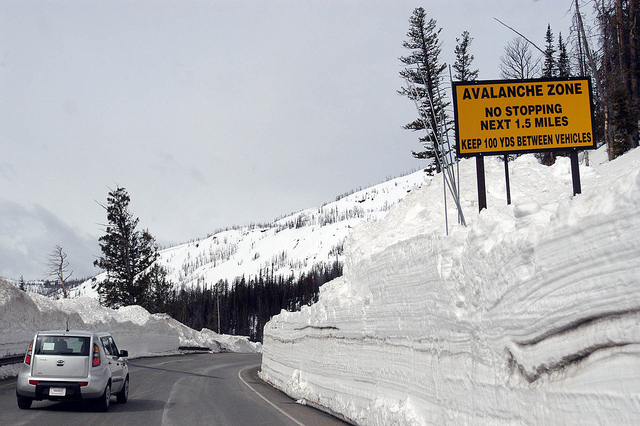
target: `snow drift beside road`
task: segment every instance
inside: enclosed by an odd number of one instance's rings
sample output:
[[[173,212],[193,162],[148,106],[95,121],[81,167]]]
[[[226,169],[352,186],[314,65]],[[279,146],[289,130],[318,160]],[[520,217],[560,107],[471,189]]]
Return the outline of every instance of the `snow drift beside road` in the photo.
[[[97,300],[89,297],[55,300],[33,293],[26,293],[0,279],[0,357],[24,354],[36,331],[40,330],[63,329],[80,330],[108,331],[113,334],[119,348],[128,350],[131,358],[179,353],[179,346],[205,347],[215,352],[225,351],[242,352],[260,352],[261,344],[251,342],[247,337],[222,335],[206,329],[199,332],[184,325],[165,314],[151,314],[140,306],[129,306],[115,310],[101,306]],[[0,367],[0,378],[15,374],[16,370],[14,366]]]
[[[345,245],[346,264],[343,277],[322,286],[318,303],[297,313],[282,312],[264,327],[262,377],[295,398],[325,407],[361,424],[634,424],[640,416],[640,152],[638,148],[611,163],[598,164],[602,151],[591,156],[595,167],[581,167],[582,194],[573,198],[569,160],[561,157],[553,167],[542,166],[529,154],[511,163],[512,206],[506,206],[503,165],[494,158],[485,158],[489,209],[477,214],[474,161],[461,161],[463,207],[469,227],[454,226],[445,237],[441,176],[410,194],[381,221],[357,226]],[[449,211],[449,221],[455,221],[455,211]]]

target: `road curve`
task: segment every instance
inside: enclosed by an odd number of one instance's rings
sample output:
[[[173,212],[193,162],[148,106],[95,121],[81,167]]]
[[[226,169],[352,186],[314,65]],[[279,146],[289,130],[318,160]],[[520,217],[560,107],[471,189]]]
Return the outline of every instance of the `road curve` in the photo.
[[[129,361],[131,382],[129,402],[122,404],[117,404],[114,397],[108,413],[98,413],[92,405],[72,402],[35,401],[30,410],[21,410],[17,407],[15,393],[15,379],[0,380],[0,403],[1,423],[9,425],[131,425],[272,425],[336,425],[345,423],[310,407],[298,404],[287,396],[264,383],[256,376],[262,359],[260,354],[219,353],[215,354],[198,354],[153,358],[137,359]]]

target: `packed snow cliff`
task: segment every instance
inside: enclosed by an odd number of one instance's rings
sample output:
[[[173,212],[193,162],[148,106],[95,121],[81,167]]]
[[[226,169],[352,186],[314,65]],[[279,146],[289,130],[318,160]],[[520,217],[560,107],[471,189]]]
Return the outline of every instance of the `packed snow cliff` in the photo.
[[[113,334],[119,347],[128,350],[130,357],[176,354],[181,346],[207,348],[214,352],[226,351],[239,352],[259,352],[261,348],[260,344],[251,342],[248,337],[221,335],[205,328],[199,332],[184,325],[165,314],[151,314],[139,306],[128,306],[115,310],[101,306],[95,298],[81,297],[73,299],[54,300],[35,293],[25,293],[6,281],[0,280],[0,357],[24,354],[36,331],[41,330],[59,329],[108,331]],[[17,374],[16,365],[0,367],[0,378]]]
[[[560,157],[553,167],[541,166],[531,154],[520,157],[510,165],[512,205],[506,205],[504,166],[496,157],[485,158],[488,208],[478,213],[474,160],[461,161],[462,205],[468,227],[457,225],[455,210],[448,210],[449,234],[445,228],[442,177],[438,176],[394,206],[382,221],[362,224],[355,228],[345,244],[345,275],[321,287],[319,302],[296,313],[282,312],[264,327],[262,378],[305,403],[321,406],[359,424],[637,424],[640,412],[640,150],[635,150],[612,162],[605,162],[603,151],[591,152],[591,167],[581,165],[582,194],[573,197],[569,159]]]

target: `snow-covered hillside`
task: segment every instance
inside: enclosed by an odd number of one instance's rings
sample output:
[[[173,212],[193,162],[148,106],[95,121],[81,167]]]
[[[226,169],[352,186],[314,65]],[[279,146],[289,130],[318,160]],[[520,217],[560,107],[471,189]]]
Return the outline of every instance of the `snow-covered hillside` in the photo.
[[[304,210],[281,218],[270,224],[239,227],[219,232],[200,240],[162,250],[157,262],[167,269],[169,278],[179,289],[183,284],[188,288],[198,285],[211,287],[221,280],[232,282],[234,278],[244,276],[248,278],[268,271],[274,275],[288,277],[292,275],[298,277],[303,273],[309,273],[315,264],[324,263],[328,264],[336,260],[343,261],[343,244],[352,227],[364,221],[377,221],[386,215],[392,205],[403,199],[412,190],[421,186],[430,179],[422,170],[340,197],[335,201],[316,208]],[[83,295],[97,298],[96,281],[102,279],[100,275],[94,280],[89,280],[71,292],[72,297]]]
[[[164,314],[150,314],[140,306],[128,306],[116,310],[102,307],[96,299],[85,297],[70,299],[54,300],[35,293],[26,293],[4,280],[0,280],[0,357],[24,354],[36,331],[54,329],[65,329],[107,331],[112,332],[121,349],[128,349],[131,358],[147,356],[173,354],[178,353],[180,346],[205,347],[214,352],[224,351],[243,352],[260,352],[261,344],[250,342],[248,337],[220,335],[206,328],[199,332],[187,327]],[[17,373],[17,365],[0,367],[0,379]]]
[[[411,193],[379,222],[364,223],[354,229],[345,245],[345,275],[321,287],[319,302],[298,312],[283,312],[268,323],[264,331],[262,377],[297,399],[328,408],[359,424],[637,424],[640,412],[640,149],[635,150],[612,162],[606,162],[602,151],[591,154],[591,167],[581,166],[582,194],[573,197],[569,159],[561,157],[553,167],[542,166],[529,154],[510,164],[512,205],[506,206],[503,164],[493,157],[485,160],[489,208],[478,214],[474,160],[461,161],[462,200],[468,227],[455,225],[445,237],[441,178]]]

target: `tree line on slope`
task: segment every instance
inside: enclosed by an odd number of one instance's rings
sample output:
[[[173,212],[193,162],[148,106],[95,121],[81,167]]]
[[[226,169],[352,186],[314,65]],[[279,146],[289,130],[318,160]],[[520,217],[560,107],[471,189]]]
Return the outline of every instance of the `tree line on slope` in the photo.
[[[227,279],[219,281],[216,285],[210,286],[205,283],[199,284],[192,288],[183,287],[179,290],[172,290],[164,305],[155,307],[155,311],[164,312],[184,324],[196,330],[206,328],[222,334],[243,335],[254,341],[262,341],[264,325],[275,315],[283,310],[298,311],[304,306],[314,304],[318,299],[319,289],[322,284],[342,275],[342,263],[335,261],[329,264],[316,264],[309,273],[302,274],[299,278],[278,276],[269,270],[261,271],[257,277],[237,277],[230,284]]]

